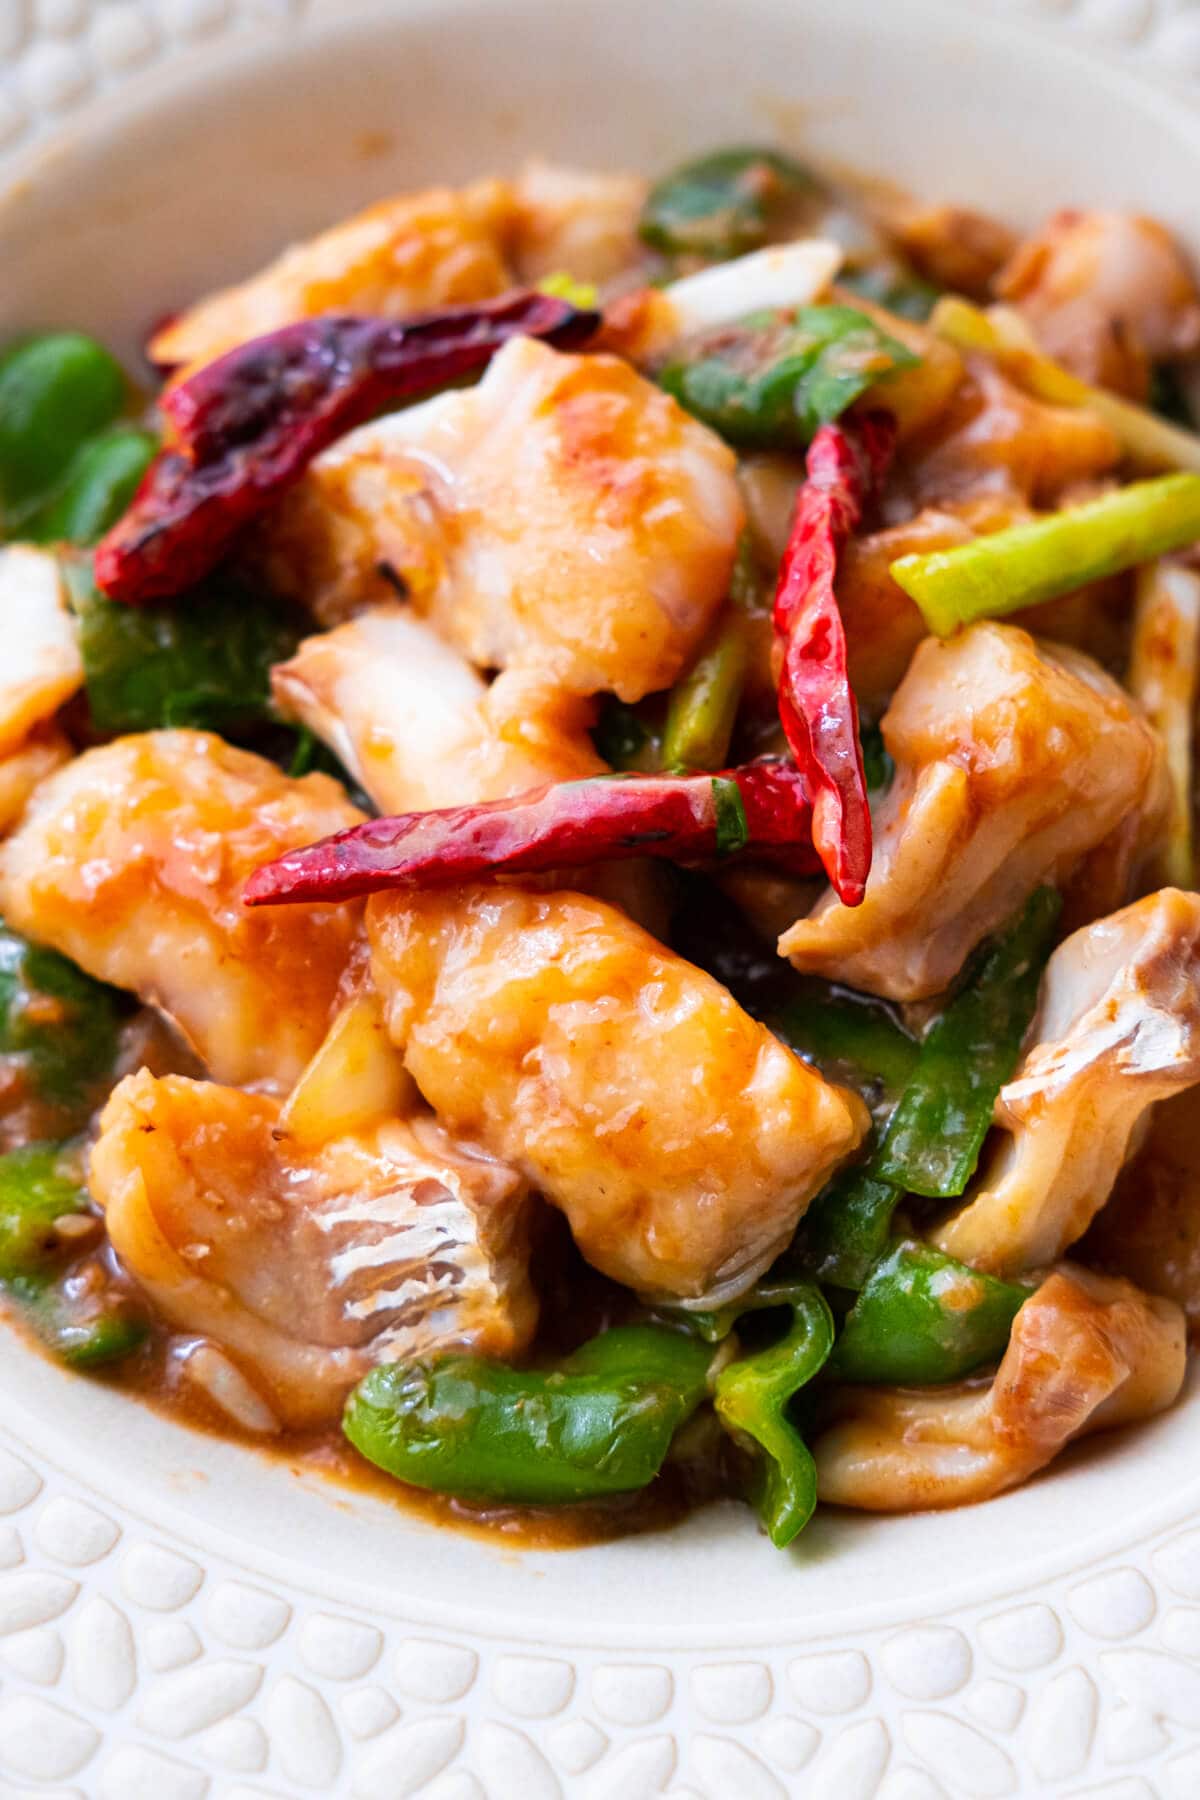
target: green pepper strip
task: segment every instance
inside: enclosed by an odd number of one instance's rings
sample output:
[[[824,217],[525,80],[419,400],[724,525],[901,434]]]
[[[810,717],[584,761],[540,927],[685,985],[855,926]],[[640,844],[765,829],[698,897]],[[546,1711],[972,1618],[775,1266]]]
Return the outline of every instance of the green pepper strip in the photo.
[[[895,763],[886,748],[880,728],[877,724],[869,726],[860,726],[860,740],[865,778],[869,792],[881,795],[887,791],[895,775]]]
[[[617,1327],[590,1341],[554,1371],[520,1370],[472,1356],[444,1356],[378,1367],[350,1395],[343,1422],[346,1437],[366,1458],[408,1484],[472,1500],[531,1505],[580,1501],[640,1489],[658,1473],[675,1433],[704,1400],[711,1348],[696,1338],[658,1325]]]
[[[614,772],[658,773],[662,766],[661,746],[662,735],[660,726],[644,714],[642,706],[637,709],[608,694],[602,702],[599,720],[592,733],[593,741],[599,754]]]
[[[810,1519],[817,1500],[816,1468],[810,1452],[788,1416],[788,1406],[796,1392],[819,1372],[833,1348],[834,1330],[830,1309],[815,1284],[800,1283],[789,1286],[787,1303],[792,1311],[792,1322],[784,1337],[769,1347],[727,1365],[717,1376],[714,1392],[715,1411],[722,1424],[735,1438],[750,1438],[761,1453],[755,1460],[751,1497],[774,1546],[785,1549]]]
[[[291,654],[303,633],[303,623],[290,607],[218,575],[204,584],[202,602],[134,607],[111,601],[97,591],[88,561],[63,556],[62,564],[76,618],[89,708],[98,731],[114,733],[187,726],[227,733],[275,718],[270,697],[270,668]]]
[[[59,1144],[35,1144],[0,1156],[0,1281],[7,1282],[43,1273],[62,1249],[54,1227],[58,1218],[79,1212],[85,1204],[85,1195],[68,1158]]]
[[[116,418],[125,400],[125,381],[118,364],[97,342],[79,333],[55,333],[19,339],[0,354],[0,521],[7,532],[19,527],[27,516],[45,504],[66,476],[81,448]]]
[[[842,270],[838,276],[838,287],[872,303],[901,318],[921,323],[928,319],[939,298],[940,291],[936,286],[896,264],[878,264],[855,270]]]
[[[81,546],[94,545],[125,511],[159,446],[151,434],[131,426],[118,426],[83,444],[56,499],[29,522],[24,534],[38,542],[66,542]]]
[[[0,1156],[0,1284],[22,1309],[35,1332],[53,1354],[73,1367],[92,1368],[126,1357],[146,1339],[148,1323],[123,1301],[75,1291],[70,1275],[60,1271],[70,1248],[55,1231],[58,1219],[88,1210],[88,1196],[78,1177],[75,1155],[70,1146],[38,1144]]]
[[[25,1092],[53,1115],[49,1129],[40,1130],[38,1135],[66,1134],[82,1126],[111,1079],[119,1047],[119,1032],[127,1001],[117,990],[97,982],[57,952],[32,944],[0,922],[0,1057]]]
[[[769,602],[747,531],[742,531],[730,579],[728,604],[712,629],[691,670],[679,680],[669,694],[661,741],[649,742],[651,734],[629,709],[624,709],[637,728],[631,756],[613,766],[662,768],[671,771],[718,769],[725,767],[749,664],[748,618],[768,607]]]
[[[931,630],[943,637],[980,618],[1004,616],[1191,545],[1200,537],[1200,474],[1178,473],[1132,484],[1066,511],[979,538],[958,548],[902,557],[890,565],[891,576],[917,604]]]
[[[913,1386],[954,1381],[999,1358],[1007,1344],[1013,1318],[1028,1296],[1028,1290],[976,1271],[922,1242],[896,1242],[873,1266],[845,1320],[828,1365],[828,1373],[841,1381]]]
[[[103,1300],[98,1308],[93,1300],[82,1300],[72,1294],[70,1281],[24,1276],[4,1285],[21,1307],[36,1336],[55,1357],[74,1369],[89,1370],[123,1360],[140,1348],[149,1335],[149,1321],[123,1301]]]
[[[732,445],[748,449],[797,449],[808,445],[821,426],[836,419],[865,392],[895,372],[915,366],[919,358],[859,310],[839,303],[757,312],[689,343],[681,354],[659,370],[657,381],[685,408]]]
[[[1024,1033],[1034,1012],[1041,975],[1061,909],[1061,896],[1048,886],[1035,891],[1020,916],[978,956],[966,986],[929,1030],[922,1044],[913,1078],[901,1099],[881,1145],[876,1174],[898,1187],[921,1196],[948,1198],[961,1196],[974,1172],[998,1092],[1016,1068]]]
[[[1049,952],[1062,901],[1052,888],[1037,889],[1013,924],[978,953],[965,984],[929,1031],[921,1045],[912,1076],[874,1153],[866,1162],[841,1173],[810,1208],[803,1227],[808,1258],[823,1281],[850,1289],[858,1289],[885,1247],[892,1216],[904,1191],[938,1198],[961,1195],[975,1169],[998,1092],[1016,1066],[1024,1034],[1034,1010],[1042,965]]]
[[[844,997],[820,982],[797,978],[796,987],[804,990],[781,1004],[761,1009],[762,1021],[799,1055],[856,1086],[878,1083],[886,1099],[897,1100],[912,1076],[921,1046],[890,1017],[881,1004],[864,999]]]
[[[762,245],[776,224],[783,223],[791,209],[821,193],[817,183],[805,167],[771,149],[738,147],[710,153],[669,173],[650,190],[639,220],[639,232],[644,242],[661,251],[718,258],[733,256]]]

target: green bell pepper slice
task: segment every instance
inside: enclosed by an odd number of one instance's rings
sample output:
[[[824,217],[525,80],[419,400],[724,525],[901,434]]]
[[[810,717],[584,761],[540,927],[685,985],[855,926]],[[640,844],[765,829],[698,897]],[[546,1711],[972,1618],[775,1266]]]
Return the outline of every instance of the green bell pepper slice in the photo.
[[[974,1172],[998,1092],[1016,1068],[1024,1035],[1035,1009],[1041,976],[1061,910],[1061,896],[1051,887],[1036,890],[1017,919],[978,954],[962,990],[929,1029],[921,1045],[913,1077],[889,1123],[876,1171],[881,1178],[908,1192],[934,1198],[960,1197]]]
[[[7,1069],[9,1090],[21,1101],[31,1097],[52,1118],[55,1131],[64,1136],[84,1123],[112,1076],[119,1050],[119,1033],[129,1002],[118,990],[97,982],[57,952],[32,944],[0,922],[0,1059]]]
[[[78,332],[58,332],[27,337],[9,345],[0,358],[0,520],[9,534],[58,487],[86,442],[116,419],[126,400],[126,381],[118,363],[100,344]]]
[[[726,1365],[715,1378],[714,1405],[718,1419],[736,1440],[747,1441],[755,1448],[750,1497],[774,1546],[785,1549],[809,1521],[817,1502],[817,1477],[813,1457],[787,1411],[796,1393],[819,1373],[833,1349],[834,1327],[831,1312],[819,1289],[810,1282],[793,1282],[777,1288],[765,1283],[753,1306],[786,1304],[792,1315],[787,1331],[777,1342]]]
[[[883,1003],[836,988],[812,978],[796,977],[787,1001],[762,1008],[762,1021],[800,1056],[818,1066],[827,1076],[862,1090],[878,1089],[880,1101],[895,1103],[912,1076],[920,1051],[918,1041],[906,1032]]]
[[[918,323],[927,321],[940,296],[941,290],[921,277],[892,264],[874,264],[860,269],[842,271],[838,277],[838,287],[877,305],[901,318]]]
[[[821,425],[836,419],[869,388],[891,373],[914,366],[920,359],[859,310],[837,304],[797,307],[793,312],[769,311],[752,314],[737,324],[706,335],[659,371],[658,382],[688,410],[730,443],[744,449],[800,449],[809,443]]]
[[[90,1211],[90,1203],[79,1173],[79,1151],[75,1145],[36,1144],[0,1156],[0,1284],[19,1308],[36,1335],[53,1355],[74,1368],[89,1369],[122,1359],[138,1348],[148,1335],[148,1323],[131,1302],[94,1289],[91,1283],[81,1283],[62,1267],[72,1253],[74,1241],[57,1233],[58,1220]]]
[[[532,1505],[578,1502],[641,1489],[657,1475],[677,1430],[706,1398],[711,1349],[699,1339],[660,1325],[614,1327],[585,1344],[555,1370],[522,1370],[469,1355],[447,1355],[377,1367],[358,1384],[347,1403],[342,1427],[349,1441],[368,1460],[410,1485],[475,1501]]]
[[[840,1332],[827,1368],[830,1375],[844,1382],[913,1386],[957,1381],[1003,1355],[1015,1315],[1028,1297],[1029,1289],[978,1272],[918,1240],[893,1244],[870,1270]]]
[[[190,727],[227,733],[274,718],[270,695],[270,667],[291,655],[305,630],[295,611],[224,576],[214,576],[203,590],[166,605],[135,607],[110,601],[96,589],[88,565],[64,558],[64,567],[76,619],[90,713],[98,730],[108,733],[135,732],[167,727]]]
[[[123,515],[159,445],[150,433],[129,425],[119,425],[90,440],[80,449],[58,494],[26,527],[27,536],[38,542],[64,542],[82,546],[92,546]]]
[[[662,725],[653,699],[634,707],[610,695],[602,702],[599,719],[591,735],[598,753],[615,772],[658,772],[662,767]]]
[[[881,728],[877,725],[860,726],[860,743],[866,784],[869,792],[881,796],[888,790],[895,775],[895,763],[884,743]]]
[[[87,1202],[74,1160],[59,1144],[36,1144],[0,1155],[0,1283],[41,1275],[61,1259],[63,1246],[55,1228],[56,1220],[85,1210]]]
[[[639,232],[643,241],[661,252],[725,259],[757,248],[802,208],[820,198],[823,190],[810,172],[795,160],[769,148],[735,147],[710,153],[675,169],[652,187],[640,215]]]
[[[146,1342],[150,1329],[148,1319],[127,1300],[76,1294],[70,1277],[53,1280],[29,1276],[5,1283],[7,1291],[18,1304],[34,1334],[56,1359],[80,1371],[94,1370],[129,1358]]]
[[[1189,546],[1200,539],[1200,474],[1183,472],[1137,482],[1070,509],[976,539],[956,548],[906,556],[890,564],[891,577],[918,605],[931,631],[944,637],[975,620],[1005,616]]]
[[[1035,1008],[1041,972],[1052,945],[1062,900],[1053,888],[1037,889],[1010,927],[978,951],[962,987],[928,1031],[920,1047],[910,1080],[869,1159],[840,1173],[811,1206],[802,1227],[807,1259],[822,1281],[857,1291],[886,1246],[894,1212],[905,1192],[947,1199],[963,1193],[975,1169],[999,1090],[1015,1069],[1024,1035]]]

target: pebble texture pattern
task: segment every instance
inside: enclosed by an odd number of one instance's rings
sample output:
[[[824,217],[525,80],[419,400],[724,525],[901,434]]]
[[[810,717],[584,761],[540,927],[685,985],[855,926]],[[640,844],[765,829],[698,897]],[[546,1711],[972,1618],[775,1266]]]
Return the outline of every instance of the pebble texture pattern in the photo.
[[[332,1610],[301,1587],[285,1589],[103,1504],[0,1431],[0,1800],[299,1800],[312,1792],[355,1800],[652,1800],[938,1800],[1050,1794],[1113,1800],[1190,1800],[1200,1789],[1200,1525],[1182,1522],[1116,1556],[1019,1596],[803,1649],[693,1650],[663,1658],[552,1644],[437,1635],[389,1614]]]
[[[220,1562],[88,1495],[0,1429],[0,1800],[301,1800],[312,1793],[364,1800],[770,1800],[969,1800],[1050,1793],[1109,1800],[1192,1800],[1200,1791],[1200,1525],[1183,1525],[1029,1594],[819,1646],[677,1652],[667,1662],[555,1644],[440,1639],[393,1616],[334,1611],[303,1589],[268,1588],[249,1570]],[[222,35],[282,32],[300,21],[307,0],[0,0],[0,158],[28,147],[130,80]],[[1176,81],[1200,79],[1199,0],[970,0],[1093,45]]]
[[[151,65],[161,66],[222,35],[268,34],[291,28],[323,0],[0,0],[0,153],[50,133],[82,105],[119,87]],[[1192,0],[959,0],[995,12],[1021,15],[1038,28],[1062,32],[1132,62],[1143,61],[1149,72],[1176,82],[1200,79],[1200,10]]]

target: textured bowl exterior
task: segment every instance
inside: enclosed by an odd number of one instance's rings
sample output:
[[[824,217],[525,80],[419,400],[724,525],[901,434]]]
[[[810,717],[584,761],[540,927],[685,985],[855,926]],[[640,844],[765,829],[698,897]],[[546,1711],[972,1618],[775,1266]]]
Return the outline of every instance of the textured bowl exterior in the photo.
[[[35,1794],[119,1800],[241,1800],[320,1793],[369,1800],[643,1800],[959,1800],[968,1796],[1103,1795],[1108,1800],[1191,1800],[1200,1793],[1200,1475],[1194,1448],[1198,1394],[1139,1434],[1093,1444],[1044,1480],[986,1509],[907,1520],[820,1519],[791,1558],[772,1554],[739,1507],[714,1507],[675,1532],[569,1555],[519,1554],[448,1533],[161,1420],[105,1388],[62,1375],[0,1333],[0,1800]],[[742,101],[717,104],[705,58],[730,56],[760,118],[838,158],[968,201],[996,190],[1015,217],[1069,199],[1114,199],[1160,211],[1200,249],[1200,124],[1187,113],[1200,75],[1200,6],[1189,0],[859,0],[681,0],[656,12],[686,21],[670,93],[632,83],[614,117],[595,107],[577,43],[598,32],[597,83],[647,54],[631,0],[559,0],[538,99],[462,130],[380,124],[374,39],[406,43],[412,95],[427,78],[420,45],[438,40],[429,68],[461,71],[471,109],[472,47],[483,33],[500,90],[537,74],[521,24],[543,1],[488,0],[0,0],[0,329],[47,320],[89,324],[131,351],[146,318],[406,175],[457,177],[535,149],[644,163],[746,127]],[[751,16],[809,21],[834,74],[819,97],[737,61]],[[363,125],[352,155],[322,141],[322,104]],[[889,57],[904,127],[888,133]],[[306,138],[313,160],[299,179],[286,160]],[[867,105],[849,103],[861,58]]]

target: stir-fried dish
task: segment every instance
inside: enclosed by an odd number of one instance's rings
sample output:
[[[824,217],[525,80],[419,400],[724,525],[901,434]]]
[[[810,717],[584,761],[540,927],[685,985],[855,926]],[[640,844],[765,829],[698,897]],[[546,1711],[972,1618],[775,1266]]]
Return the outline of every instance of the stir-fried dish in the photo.
[[[163,386],[151,399],[86,335],[27,334],[0,352],[0,1277],[9,1316],[54,1356],[206,1426],[374,1480],[457,1518],[563,1543],[647,1526],[718,1495],[744,1496],[776,1546],[790,1545],[820,1502],[884,1512],[975,1502],[1030,1479],[1080,1434],[1149,1418],[1176,1400],[1200,1300],[1200,910],[1193,825],[1200,642],[1200,295],[1179,247],[1149,218],[1064,210],[1024,241],[980,214],[835,189],[782,152],[713,152],[659,180],[549,168],[388,199],[170,318],[146,346]]]

